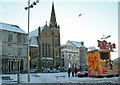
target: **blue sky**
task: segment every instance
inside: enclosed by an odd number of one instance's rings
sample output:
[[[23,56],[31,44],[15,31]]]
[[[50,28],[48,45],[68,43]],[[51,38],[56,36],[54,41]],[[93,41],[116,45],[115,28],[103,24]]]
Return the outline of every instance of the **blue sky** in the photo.
[[[102,35],[108,36],[106,35],[111,35],[111,37],[107,40],[117,44],[116,45],[117,48],[115,49],[117,52],[112,53],[112,59],[114,59],[118,57],[118,0],[105,0],[107,1],[101,0],[38,0],[40,1],[34,8],[30,9],[30,31],[32,31],[36,29],[40,26],[41,27],[45,25],[46,21],[49,24],[51,12],[52,5],[52,1],[54,1],[54,4],[57,22],[60,26],[61,40],[61,45],[66,43],[68,40],[79,41],[77,42],[84,41],[84,44],[88,47],[93,46],[97,47],[97,40],[102,39],[100,38],[104,36]],[[27,32],[27,11],[23,8],[27,6],[27,1],[29,0],[1,0],[0,3],[0,11],[1,9],[0,16],[0,22],[6,22],[4,23],[14,24],[19,26],[24,30]],[[81,18],[77,15],[82,14]],[[36,0],[31,0],[31,4],[34,1]]]

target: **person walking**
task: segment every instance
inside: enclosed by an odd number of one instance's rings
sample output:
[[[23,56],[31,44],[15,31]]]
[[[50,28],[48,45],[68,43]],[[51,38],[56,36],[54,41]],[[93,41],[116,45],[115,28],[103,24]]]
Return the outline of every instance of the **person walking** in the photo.
[[[68,68],[68,77],[70,77],[71,68]]]
[[[73,65],[72,68],[72,77],[74,77],[75,69]]]
[[[75,76],[77,76],[77,67],[75,67]]]

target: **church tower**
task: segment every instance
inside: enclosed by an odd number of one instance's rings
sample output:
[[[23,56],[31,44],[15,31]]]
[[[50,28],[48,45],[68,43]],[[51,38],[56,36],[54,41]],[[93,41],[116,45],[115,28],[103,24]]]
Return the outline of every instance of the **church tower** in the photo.
[[[50,28],[57,28],[57,24],[55,12],[54,5],[53,1],[52,3],[52,8],[51,12],[50,23],[49,22]]]
[[[40,55],[41,63],[41,67],[48,68],[55,68],[62,67],[62,63],[61,62],[62,58],[61,57],[60,42],[60,26],[58,25],[57,24],[55,12],[54,5],[53,1],[52,3],[52,7],[50,19],[49,25],[47,25],[47,21],[44,27],[43,27],[41,31],[39,28],[40,32],[39,33],[40,37],[39,35],[40,45]]]

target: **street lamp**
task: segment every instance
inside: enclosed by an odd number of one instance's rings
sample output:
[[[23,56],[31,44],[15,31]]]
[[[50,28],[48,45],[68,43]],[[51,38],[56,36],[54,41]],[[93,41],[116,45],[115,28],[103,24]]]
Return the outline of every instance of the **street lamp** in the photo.
[[[29,49],[29,30],[30,18],[30,8],[33,8],[35,4],[36,5],[38,2],[39,4],[39,0],[34,1],[31,5],[30,2],[30,0],[28,0],[28,6],[24,8],[26,9],[24,10],[28,10],[28,82],[30,82],[30,62]]]

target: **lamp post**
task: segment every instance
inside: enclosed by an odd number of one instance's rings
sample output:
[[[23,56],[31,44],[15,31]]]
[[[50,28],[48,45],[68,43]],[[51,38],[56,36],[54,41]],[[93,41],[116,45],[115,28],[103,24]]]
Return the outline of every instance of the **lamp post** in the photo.
[[[34,1],[31,5],[30,2],[30,0],[28,0],[28,6],[24,8],[26,9],[24,10],[28,10],[28,82],[30,82],[30,62],[29,49],[29,31],[30,19],[30,8],[33,8],[35,4],[36,5],[38,2],[39,4],[39,0]]]

